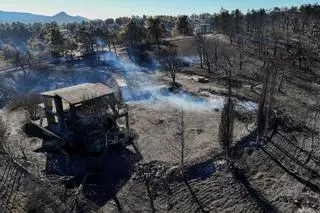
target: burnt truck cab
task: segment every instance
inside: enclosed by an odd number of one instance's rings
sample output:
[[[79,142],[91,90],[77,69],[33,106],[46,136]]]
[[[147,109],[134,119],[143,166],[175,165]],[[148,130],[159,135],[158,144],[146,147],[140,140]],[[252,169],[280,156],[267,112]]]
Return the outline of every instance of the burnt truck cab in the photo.
[[[44,110],[44,117],[37,121],[32,122],[48,133],[64,141],[67,147],[73,150],[78,150],[90,153],[96,153],[103,152],[106,147],[117,145],[126,146],[130,141],[130,136],[128,116],[128,111],[126,106],[115,95],[115,91],[104,84],[98,83],[86,83],[77,85],[45,92],[41,93],[43,103],[38,105]]]

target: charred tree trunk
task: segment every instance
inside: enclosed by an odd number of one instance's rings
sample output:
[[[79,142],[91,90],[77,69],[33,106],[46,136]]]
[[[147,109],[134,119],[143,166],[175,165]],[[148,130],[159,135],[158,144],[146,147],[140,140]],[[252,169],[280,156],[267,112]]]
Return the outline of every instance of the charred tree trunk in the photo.
[[[202,52],[199,51],[200,65],[201,69],[203,69],[203,56]]]
[[[115,42],[113,40],[112,44],[114,51],[114,52],[117,57],[117,51]]]
[[[204,54],[205,58],[205,61],[207,68],[208,73],[211,73],[211,64],[209,56],[209,54],[207,53]]]
[[[156,41],[158,50],[159,48],[160,50],[160,44],[159,37],[157,35],[155,39]]]
[[[257,117],[257,136],[256,141],[257,145],[260,145],[261,139],[263,135],[266,123],[266,104],[268,89],[269,80],[270,76],[270,71],[268,68],[266,74],[265,79],[262,90],[260,95],[260,99],[258,108]]]
[[[281,76],[279,84],[277,90],[279,91],[277,92],[283,93],[283,91],[281,90],[283,82],[285,78],[285,74],[284,72]]]
[[[218,69],[218,49],[216,45],[214,48],[214,57],[215,69],[216,73]]]
[[[111,46],[109,42],[107,42],[107,47],[108,45],[109,52],[111,52]]]
[[[154,197],[150,180],[149,179],[145,173],[144,172],[143,176],[146,188],[147,188],[147,195],[149,199],[150,203],[151,212],[154,213],[156,212],[156,209],[154,203]]]

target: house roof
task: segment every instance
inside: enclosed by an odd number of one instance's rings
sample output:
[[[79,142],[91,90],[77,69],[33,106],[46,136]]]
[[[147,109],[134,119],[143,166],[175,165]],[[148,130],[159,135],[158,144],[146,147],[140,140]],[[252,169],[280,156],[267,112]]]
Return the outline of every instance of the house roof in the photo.
[[[90,100],[108,95],[114,93],[114,90],[103,84],[99,83],[82,83],[84,84],[80,84],[73,86],[63,88],[45,92],[41,93],[40,94],[44,96],[55,97],[53,96],[58,96],[60,97],[70,104],[77,104],[85,101]]]

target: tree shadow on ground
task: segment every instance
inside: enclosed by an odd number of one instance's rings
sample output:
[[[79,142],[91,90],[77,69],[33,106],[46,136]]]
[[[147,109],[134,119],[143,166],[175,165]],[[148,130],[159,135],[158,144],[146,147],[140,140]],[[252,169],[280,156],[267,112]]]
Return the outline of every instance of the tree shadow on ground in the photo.
[[[275,142],[276,141],[270,140],[267,146],[271,148],[271,144],[273,147],[273,149],[276,149],[292,162],[299,166],[307,171],[308,174],[313,176],[317,178],[320,178],[320,174],[315,170],[314,169],[307,166],[307,165],[292,154],[286,150],[280,145]],[[307,155],[306,156],[307,158]]]
[[[238,141],[237,142],[231,149],[233,150],[231,151],[238,150],[243,150],[245,148],[256,147],[258,146],[255,142],[257,136],[257,132],[256,129],[252,131],[247,135],[242,138]]]
[[[319,180],[320,176],[319,173],[312,168],[308,167],[306,163],[302,162],[296,157],[283,148],[280,144],[285,144],[288,146],[293,146],[293,148],[298,149],[302,153],[300,147],[295,144],[284,135],[277,131],[273,136],[266,139],[266,145],[261,147],[261,150],[270,157],[271,160],[276,163],[279,167],[296,180],[301,183],[307,187],[312,191],[316,193],[320,193],[320,187],[310,181],[310,180],[314,179]],[[303,178],[292,165],[292,163],[299,168],[304,169],[303,176],[304,174]],[[313,157],[312,159],[317,165],[318,159],[313,156],[307,156],[309,153],[304,150],[305,157]],[[281,139],[284,139],[286,143],[277,144],[278,141],[282,142]],[[284,158],[288,160],[286,164]],[[308,181],[304,176],[308,178]],[[278,134],[280,137],[279,139]],[[291,167],[290,165],[291,162]]]
[[[301,177],[297,174],[289,169],[285,166],[274,156],[268,151],[263,147],[260,148],[276,163],[276,164],[288,174],[299,182],[303,184],[309,188],[311,190],[316,193],[320,193],[320,189],[317,185],[310,182],[311,181],[305,180],[305,179]]]
[[[287,76],[286,82],[302,90],[307,92],[312,95],[317,95],[319,94],[318,91],[314,88],[312,83],[314,82],[313,80],[299,77],[295,76],[298,79],[291,78],[293,77],[289,78]],[[315,79],[320,76],[313,76],[316,77],[312,79]]]
[[[220,169],[216,162],[221,159],[222,158],[219,156],[215,156],[214,157],[206,161],[197,163],[186,168],[185,174],[185,178],[188,180],[197,179],[205,179],[211,177],[213,174],[214,173]],[[220,159],[218,158],[219,157],[220,157]]]
[[[204,209],[206,208],[203,204],[199,199],[197,195],[193,189],[192,188],[187,178],[185,177],[183,177],[183,181],[187,187],[191,195],[194,202],[197,203],[198,207],[198,211],[204,213],[208,213],[208,211]]]
[[[271,212],[273,213],[278,212],[277,208],[275,207],[265,199],[261,193],[252,187],[250,183],[247,179],[244,173],[245,172],[240,169],[236,168],[232,168],[232,170],[231,170],[233,178],[243,187],[250,196],[256,203],[262,211],[263,212],[267,213]]]
[[[312,152],[306,150],[296,144],[297,140],[296,138],[292,139],[287,136],[284,134],[280,132],[277,132],[277,135],[281,137],[282,137],[282,138],[287,144],[292,146],[297,149],[301,152],[309,156],[311,160],[313,160],[319,167],[320,165],[320,157],[313,154],[312,153]]]
[[[291,99],[297,103],[302,105],[304,107],[308,108],[312,110],[314,107],[313,105],[309,105],[311,104],[304,101],[299,99],[299,98],[292,96],[294,95],[289,94],[289,92],[282,92],[283,95],[290,99]]]
[[[48,153],[46,165],[46,173],[50,175],[51,174],[67,177],[73,177],[64,183],[67,188],[78,188],[82,183],[82,189],[83,195],[97,206],[104,206],[109,200],[113,199],[117,202],[116,195],[118,191],[130,178],[133,172],[135,163],[141,160],[141,156],[138,154],[126,148],[115,147],[105,152],[101,157],[92,157],[76,155],[68,155],[61,152]]]

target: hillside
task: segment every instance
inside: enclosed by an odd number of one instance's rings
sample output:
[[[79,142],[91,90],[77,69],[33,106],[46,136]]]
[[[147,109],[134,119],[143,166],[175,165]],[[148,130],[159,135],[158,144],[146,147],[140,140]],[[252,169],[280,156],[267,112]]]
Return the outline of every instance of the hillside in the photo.
[[[89,19],[79,16],[71,16],[65,13],[66,12],[61,12],[53,16],[48,16],[29,13],[17,12],[12,12],[0,11],[0,23],[10,23],[14,22],[31,23],[42,23],[57,22],[58,24],[69,23],[74,23],[72,22],[80,23],[83,21],[88,21]]]

